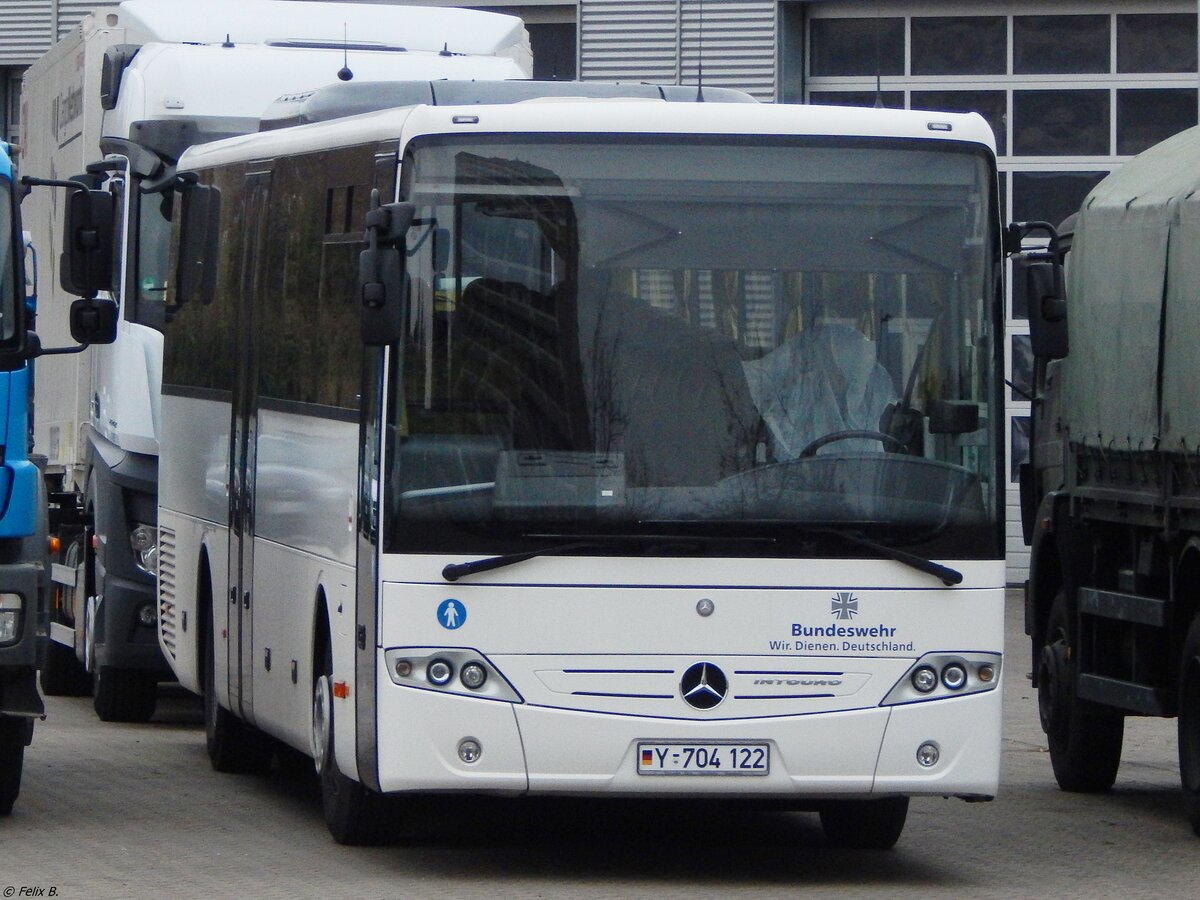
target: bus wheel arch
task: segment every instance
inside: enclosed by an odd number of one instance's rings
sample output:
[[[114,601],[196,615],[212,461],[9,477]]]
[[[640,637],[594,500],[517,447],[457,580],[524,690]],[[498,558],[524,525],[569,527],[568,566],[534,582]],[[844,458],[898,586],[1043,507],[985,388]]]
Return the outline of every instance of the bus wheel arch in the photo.
[[[318,600],[313,644],[314,650],[312,717],[312,750],[319,781],[324,818],[335,843],[346,845],[378,845],[394,843],[399,837],[394,805],[389,799],[342,773],[336,759],[336,732],[338,721],[333,692],[333,656],[330,620],[323,591]]]

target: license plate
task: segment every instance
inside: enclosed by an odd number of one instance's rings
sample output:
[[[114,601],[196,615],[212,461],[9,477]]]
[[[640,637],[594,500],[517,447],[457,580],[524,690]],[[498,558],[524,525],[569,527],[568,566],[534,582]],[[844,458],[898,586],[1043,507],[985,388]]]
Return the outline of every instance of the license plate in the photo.
[[[637,772],[642,775],[727,775],[764,776],[769,774],[770,760],[769,744],[764,742],[737,742],[725,743],[703,742],[639,742],[637,757]]]

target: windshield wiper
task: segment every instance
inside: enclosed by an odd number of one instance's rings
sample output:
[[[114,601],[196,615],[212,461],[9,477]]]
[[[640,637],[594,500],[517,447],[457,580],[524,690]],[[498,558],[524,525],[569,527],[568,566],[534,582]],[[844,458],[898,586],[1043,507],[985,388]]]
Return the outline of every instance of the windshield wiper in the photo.
[[[564,535],[563,534],[526,534],[527,538],[550,540],[557,539],[580,538],[568,543],[526,551],[511,553],[460,563],[447,564],[442,571],[443,578],[448,581],[454,581],[463,576],[500,568],[541,556],[563,554],[581,550],[600,549],[614,544],[631,543],[677,544],[681,542],[704,543],[733,541],[759,543],[776,541],[772,537],[742,536],[726,537],[720,536],[681,534],[614,534]]]
[[[445,580],[453,582],[463,576],[491,570],[511,565],[541,556],[567,553],[578,550],[595,549],[604,545],[601,541],[593,539],[585,541],[580,541],[527,551],[506,554],[459,563],[447,564],[442,571],[442,575]],[[622,535],[621,540],[627,539]]]
[[[940,564],[921,556],[871,540],[856,533],[834,529],[818,529],[819,533],[833,535],[847,542],[864,548],[939,578],[947,587],[961,583],[963,579],[962,573],[952,568]]]
[[[959,584],[964,579],[961,572],[918,555],[874,541],[855,532],[824,526],[806,526],[796,523],[806,535],[830,536],[863,548],[939,578],[948,586]],[[741,520],[740,524],[745,526],[769,528],[779,526],[779,522],[771,520]],[[765,535],[755,536],[735,536],[724,539],[731,540],[775,542],[782,539]],[[684,524],[673,520],[651,520],[648,524],[667,525]]]

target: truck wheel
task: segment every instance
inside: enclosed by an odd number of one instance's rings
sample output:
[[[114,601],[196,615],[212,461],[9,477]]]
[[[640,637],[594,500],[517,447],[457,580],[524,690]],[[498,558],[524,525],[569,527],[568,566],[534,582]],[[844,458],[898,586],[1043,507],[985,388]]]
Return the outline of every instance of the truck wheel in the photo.
[[[157,679],[139,670],[129,670],[100,665],[96,670],[94,680],[93,703],[95,711],[102,722],[146,722],[152,717],[155,710],[157,697]]]
[[[225,773],[265,774],[269,770],[273,757],[273,746],[266,736],[221,706],[218,700],[215,683],[215,644],[210,624],[206,624],[204,647],[203,695],[206,747],[213,769]]]
[[[40,682],[42,690],[47,696],[87,696],[93,692],[92,679],[75,655],[73,648],[49,640],[40,674]]]
[[[1042,727],[1047,736],[1054,775],[1061,789],[1072,792],[1102,792],[1112,788],[1119,767],[1123,740],[1124,717],[1117,713],[1096,713],[1076,698],[1077,663],[1072,654],[1071,623],[1065,591],[1060,591],[1054,599],[1048,619],[1044,642],[1038,660],[1038,707]]]
[[[0,816],[6,816],[10,814],[19,793],[23,764],[23,758],[28,726],[25,720],[7,716],[0,716]]]
[[[1200,837],[1200,615],[1190,625],[1184,644],[1180,672],[1178,731],[1178,741],[1181,783],[1184,797],[1185,812],[1195,833]]]
[[[335,722],[332,691],[332,653],[327,640],[324,664],[314,684],[313,699],[312,750],[320,784],[324,817],[331,835],[338,844],[349,845],[375,846],[395,843],[399,837],[397,816],[393,802],[340,772],[336,761],[334,735]]]
[[[73,646],[68,646],[49,640],[47,644],[45,656],[40,675],[42,691],[51,696],[87,696],[93,693],[92,677],[78,657]],[[83,544],[84,539],[82,535],[73,540],[61,557],[62,565],[75,569],[84,555]],[[87,588],[83,586],[68,588],[64,586],[60,588],[59,602],[64,609],[74,610],[75,592]],[[51,618],[64,624],[71,624],[69,618],[59,609],[54,608],[59,604],[50,604]]]
[[[883,850],[892,848],[899,839],[905,825],[909,804],[909,797],[890,797],[870,800],[832,801],[822,806],[819,814],[822,827],[827,840],[833,847]]]

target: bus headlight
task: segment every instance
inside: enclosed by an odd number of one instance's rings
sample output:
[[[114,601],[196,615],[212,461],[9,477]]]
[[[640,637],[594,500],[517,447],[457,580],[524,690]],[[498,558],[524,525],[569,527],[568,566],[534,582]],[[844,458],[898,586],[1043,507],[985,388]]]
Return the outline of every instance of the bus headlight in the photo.
[[[429,682],[434,685],[440,687],[449,683],[453,676],[454,672],[453,666],[447,661],[443,659],[435,659],[429,663],[426,669],[426,676]]]
[[[476,650],[469,648],[422,648],[404,647],[387,649],[384,653],[384,666],[392,682],[400,686],[456,695],[518,703],[523,702],[523,698],[494,665]]]
[[[130,531],[130,542],[134,555],[135,565],[142,571],[152,575],[157,575],[159,550],[157,536],[157,529],[153,525],[139,524]]]
[[[998,687],[1003,654],[983,652],[933,652],[925,654],[912,665],[888,692],[880,706],[891,706],[917,702],[931,701],[991,691]]]
[[[927,694],[933,691],[936,687],[938,683],[938,677],[934,669],[928,666],[920,666],[911,674],[911,681],[914,688],[919,692],[923,694]]]
[[[477,661],[472,661],[463,666],[460,672],[460,680],[469,689],[476,691],[483,687],[487,679],[487,671],[483,664]]]
[[[0,598],[0,645],[13,643],[20,638],[21,615],[23,610],[23,599],[21,595],[13,593],[1,593]]]

